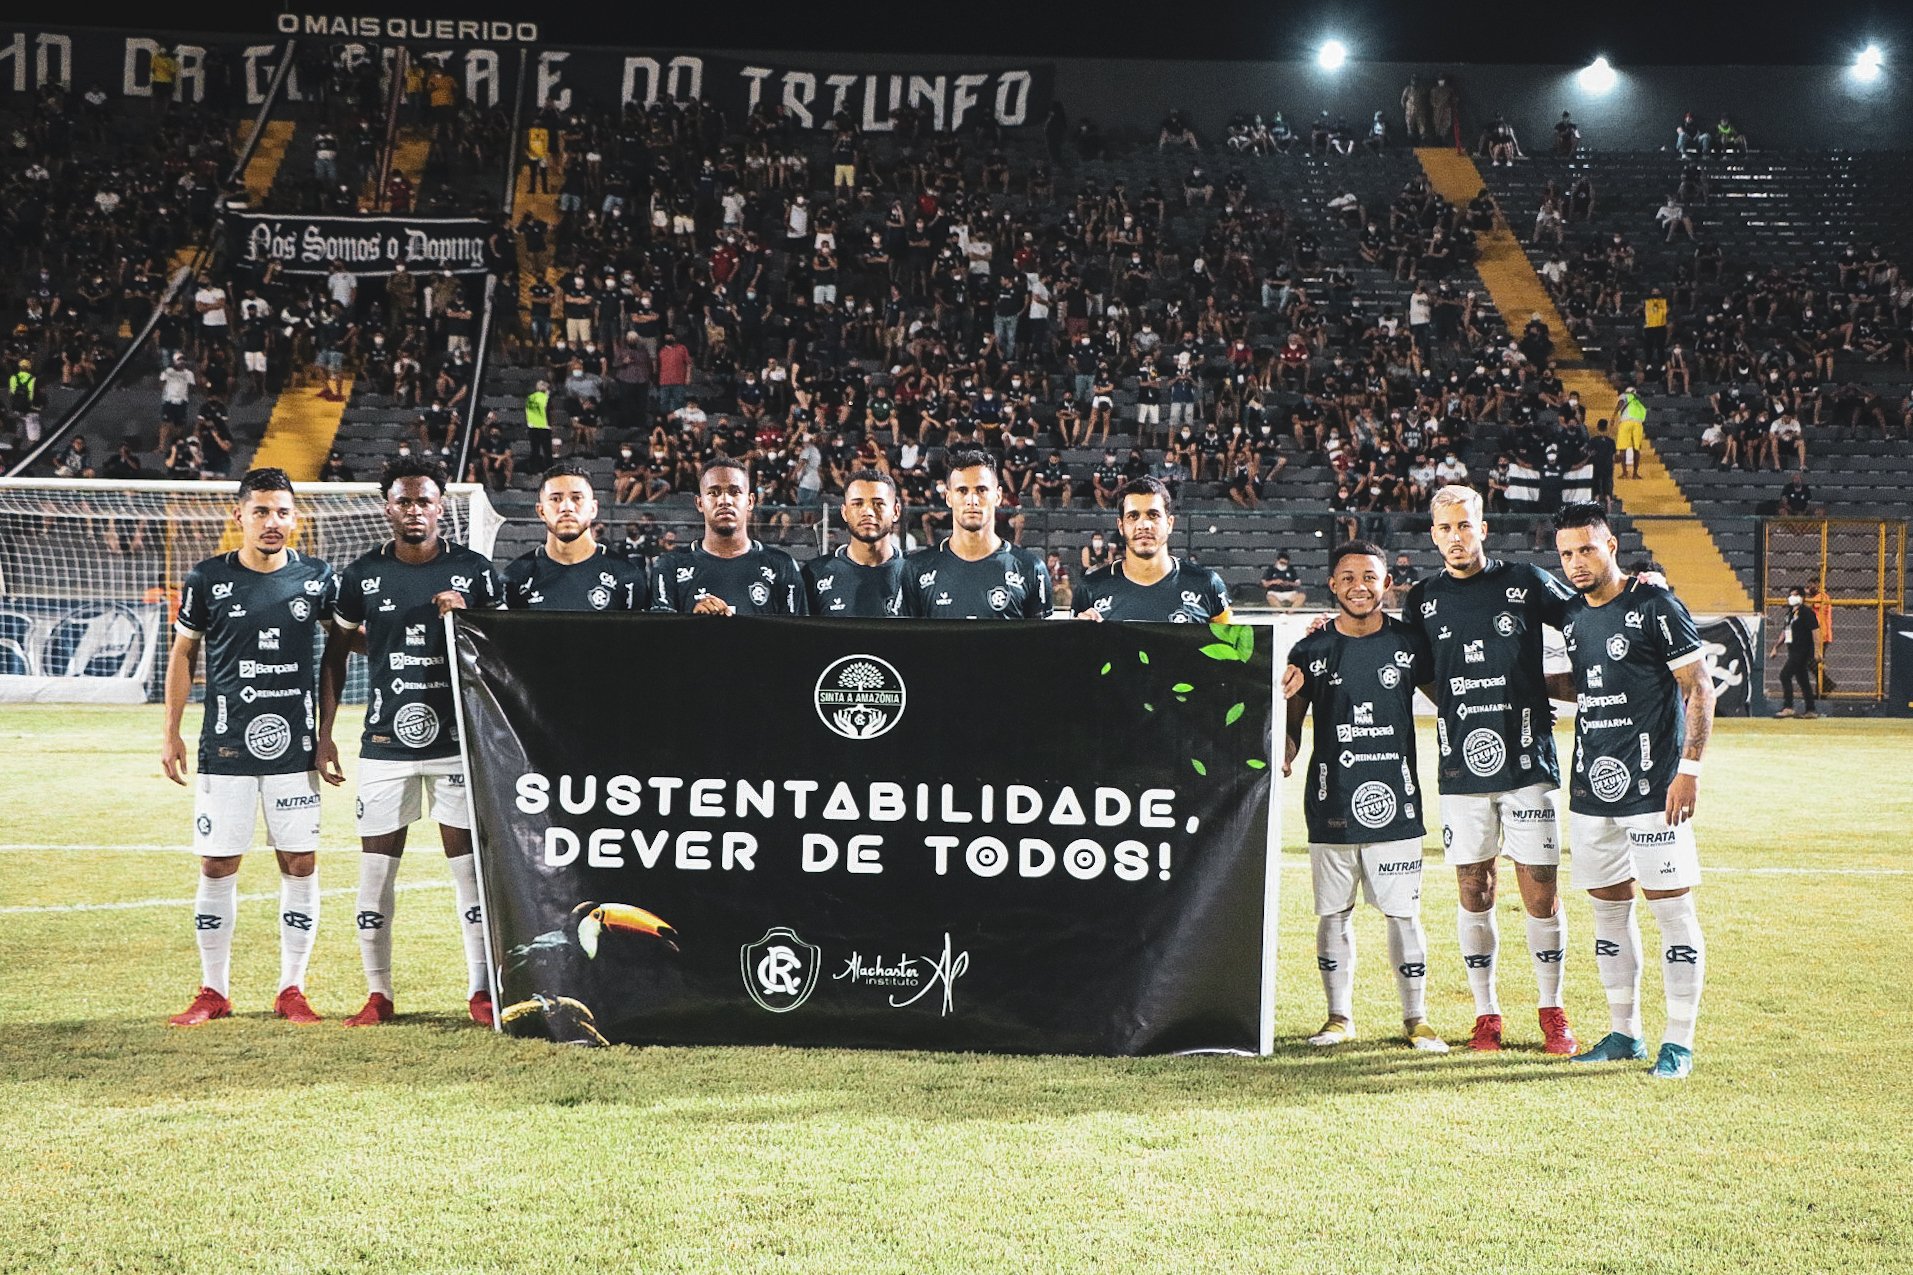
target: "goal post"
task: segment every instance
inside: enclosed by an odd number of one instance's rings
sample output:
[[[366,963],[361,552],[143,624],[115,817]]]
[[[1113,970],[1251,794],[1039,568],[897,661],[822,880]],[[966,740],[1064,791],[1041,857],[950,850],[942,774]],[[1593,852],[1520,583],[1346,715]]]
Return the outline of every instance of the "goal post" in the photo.
[[[237,478],[229,482],[128,482],[94,479],[0,479],[0,702],[139,703],[163,694],[164,654],[182,580],[198,561],[239,547],[233,510]],[[340,567],[391,537],[377,483],[298,483],[300,521],[292,546]],[[490,556],[502,521],[480,485],[455,484],[448,488],[443,534]]]

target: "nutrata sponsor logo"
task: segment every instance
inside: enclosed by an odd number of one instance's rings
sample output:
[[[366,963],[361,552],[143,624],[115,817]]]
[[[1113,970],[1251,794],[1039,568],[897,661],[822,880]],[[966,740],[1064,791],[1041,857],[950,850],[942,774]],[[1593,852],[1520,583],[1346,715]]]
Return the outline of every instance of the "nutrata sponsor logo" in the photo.
[[[773,1013],[787,1013],[800,1007],[814,991],[819,978],[821,951],[816,945],[808,943],[788,927],[773,927],[754,943],[744,945],[740,950],[740,966],[746,991],[759,1007]]]
[[[893,728],[905,712],[907,697],[902,677],[892,665],[876,656],[859,654],[833,661],[821,674],[814,690],[814,701],[820,720],[834,733],[847,739],[864,740],[877,738]]]

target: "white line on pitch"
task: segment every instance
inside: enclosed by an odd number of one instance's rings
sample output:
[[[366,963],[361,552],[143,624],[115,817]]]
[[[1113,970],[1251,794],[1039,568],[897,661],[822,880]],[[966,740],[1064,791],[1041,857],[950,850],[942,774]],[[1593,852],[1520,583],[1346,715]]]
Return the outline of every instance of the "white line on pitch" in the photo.
[[[0,907],[0,914],[38,914],[141,909],[163,907],[187,907],[195,902],[190,898],[157,898],[131,901],[53,905],[25,905]],[[449,881],[399,883],[394,889],[404,891],[450,888]],[[279,893],[238,894],[237,901],[243,903],[279,899]],[[321,897],[356,894],[356,887],[339,887],[320,891]]]

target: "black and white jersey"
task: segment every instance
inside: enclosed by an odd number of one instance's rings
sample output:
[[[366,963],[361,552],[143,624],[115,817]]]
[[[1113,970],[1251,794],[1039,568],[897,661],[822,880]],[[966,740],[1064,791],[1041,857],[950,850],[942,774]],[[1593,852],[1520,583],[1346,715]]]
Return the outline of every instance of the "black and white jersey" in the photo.
[[[380,760],[439,759],[457,755],[459,748],[443,621],[433,600],[440,592],[457,591],[472,609],[493,609],[502,604],[502,586],[489,559],[465,546],[443,538],[436,558],[416,566],[397,559],[392,541],[356,559],[341,575],[335,617],[341,628],[365,630],[368,662],[368,697],[360,756]]]
[[[916,551],[906,559],[904,613],[917,618],[944,619],[1047,619],[1051,608],[1049,580],[1046,565],[1034,551],[1003,541],[995,552],[977,561],[964,560],[951,550],[947,540],[936,546]]]
[[[206,642],[205,708],[198,762],[201,774],[258,775],[300,773],[314,769],[319,656],[315,638],[332,616],[338,580],[327,562],[286,549],[286,562],[276,571],[262,574],[242,565],[238,550],[207,559],[196,565],[185,577],[175,618],[175,631]]]
[[[506,607],[516,610],[590,611],[640,611],[649,607],[648,571],[642,559],[633,561],[601,544],[589,558],[574,564],[562,564],[552,559],[541,544],[507,565],[502,575]]]
[[[701,542],[660,555],[653,569],[650,611],[689,614],[703,597],[716,597],[730,605],[738,615],[806,615],[807,607],[803,579],[796,563],[785,551],[751,541],[748,551],[735,557],[719,557],[708,552]]]
[[[1413,698],[1416,687],[1430,678],[1433,664],[1419,630],[1386,616],[1380,630],[1365,637],[1347,637],[1333,623],[1303,638],[1292,647],[1288,661],[1303,673],[1303,689],[1312,719],[1312,744],[1304,798],[1309,840],[1326,844],[1366,844],[1422,837],[1424,830],[1418,786]]]
[[[1703,660],[1702,642],[1687,608],[1670,592],[1631,578],[1618,596],[1598,608],[1579,595],[1567,604],[1563,629],[1577,691],[1575,751],[1570,786],[1570,809],[1576,813],[1614,817],[1661,811],[1684,744],[1684,705],[1674,670]]]
[[[1419,627],[1431,650],[1438,709],[1438,788],[1444,793],[1481,794],[1504,792],[1538,783],[1558,786],[1559,772],[1552,732],[1553,717],[1543,670],[1543,626],[1562,627],[1564,607],[1574,593],[1551,574],[1530,564],[1490,560],[1481,571],[1461,579],[1444,571],[1417,582],[1407,594],[1402,619]]]
[[[811,559],[802,568],[810,615],[879,618],[897,617],[903,613],[903,596],[906,566],[904,555],[894,553],[882,564],[872,567],[859,564],[848,556],[848,546],[840,546],[832,555]]]
[[[1172,557],[1170,569],[1162,579],[1148,586],[1132,582],[1124,573],[1121,559],[1090,570],[1072,596],[1072,612],[1077,615],[1094,609],[1107,620],[1168,622],[1180,624],[1206,623],[1228,611],[1228,592],[1217,572]]]

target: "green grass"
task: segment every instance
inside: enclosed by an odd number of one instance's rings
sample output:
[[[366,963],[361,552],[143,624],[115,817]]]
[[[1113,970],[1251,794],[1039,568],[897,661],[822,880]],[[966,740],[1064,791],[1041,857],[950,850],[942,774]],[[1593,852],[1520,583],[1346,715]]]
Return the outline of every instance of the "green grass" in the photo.
[[[97,847],[184,844],[191,797],[158,774],[158,709],[0,709],[0,842],[73,848],[0,852],[0,1271],[11,1271],[714,1271],[1387,1271],[1486,1272],[1893,1271],[1913,1263],[1907,1142],[1913,1099],[1905,1062],[1913,1015],[1892,965],[1913,947],[1911,727],[1871,722],[1722,722],[1703,783],[1700,828],[1710,969],[1694,1078],[1657,1086],[1631,1067],[1585,1071],[1539,1054],[1513,889],[1502,899],[1503,995],[1514,1049],[1499,1056],[1418,1057],[1384,1034],[1395,1016],[1379,917],[1359,914],[1358,1016],[1369,1036],[1326,1057],[1300,1040],[1321,1018],[1305,873],[1291,853],[1283,884],[1277,1054],[1271,1058],[1111,1060],[729,1049],[580,1050],[496,1037],[463,1024],[462,969],[440,855],[428,845],[408,856],[396,935],[402,1025],[375,1032],[290,1028],[265,1016],[277,969],[272,902],[243,903],[234,965],[239,1019],[184,1033],[161,1025],[186,1000],[198,973],[184,906],[34,913],[16,909],[190,897],[194,863],[180,852],[107,852]],[[1473,1014],[1453,940],[1453,877],[1436,861],[1427,878],[1432,1018],[1456,1039]],[[316,1006],[335,1020],[363,996],[347,894],[326,897],[311,985]],[[1585,1039],[1605,1029],[1584,896],[1570,896],[1569,1007]],[[276,890],[271,857],[259,852],[241,870],[242,893]],[[327,802],[326,845],[350,846],[349,798]],[[321,856],[327,889],[356,883],[354,854]],[[1661,992],[1651,961],[1643,993],[1653,1037]]]

